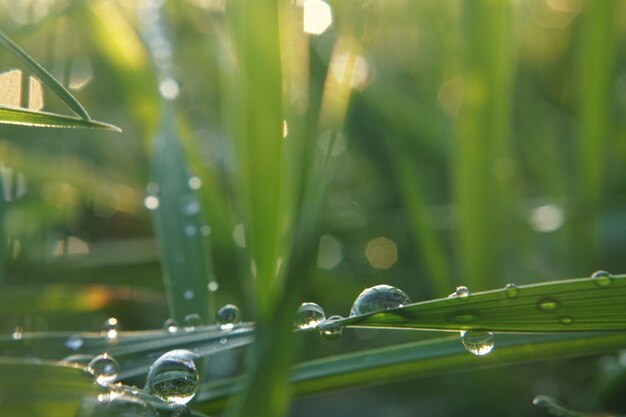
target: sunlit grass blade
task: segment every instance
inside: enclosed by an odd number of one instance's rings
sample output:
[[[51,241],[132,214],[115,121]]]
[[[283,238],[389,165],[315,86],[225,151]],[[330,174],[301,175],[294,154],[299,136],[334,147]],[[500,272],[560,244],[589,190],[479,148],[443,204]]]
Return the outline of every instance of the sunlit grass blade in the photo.
[[[560,281],[506,288],[472,294],[466,297],[457,297],[420,302],[399,308],[376,313],[348,318],[341,321],[344,325],[389,328],[406,328],[451,331],[460,330],[487,330],[497,332],[543,333],[548,332],[597,332],[626,330],[626,276],[604,276],[600,278],[586,278]]]
[[[65,417],[75,415],[83,397],[97,395],[100,391],[93,383],[91,378],[82,370],[70,367],[63,367],[50,363],[35,362],[5,358],[0,358],[0,414],[4,417],[20,417],[24,416],[39,417]]]
[[[132,377],[145,374],[154,361],[162,354],[174,349],[187,349],[195,352],[200,356],[206,357],[218,352],[248,345],[254,341],[253,328],[250,324],[243,324],[232,330],[225,331],[216,326],[205,326],[189,332],[179,328],[176,332],[162,331],[120,332],[113,339],[98,333],[63,332],[23,333],[20,337],[6,336],[0,337],[0,356],[19,357],[34,357],[40,359],[60,361],[70,356],[81,355],[97,355],[105,352],[113,356],[120,364],[120,379]]]
[[[38,62],[19,46],[16,44],[0,30],[0,43],[4,46],[25,65],[38,76],[41,81],[47,86],[74,112],[83,119],[89,120],[90,116],[87,112],[74,96],[62,85],[42,66]]]
[[[163,276],[170,313],[179,324],[183,324],[185,317],[191,314],[199,314],[203,324],[209,323],[214,313],[213,298],[208,288],[209,278],[212,274],[212,259],[205,244],[210,228],[202,219],[200,205],[194,188],[190,182],[190,177],[182,148],[178,138],[171,108],[167,107],[161,129],[153,141],[153,150],[154,190],[147,190],[154,195],[149,196],[147,205],[153,212],[153,222],[155,226],[163,272]]]
[[[108,130],[121,133],[121,129],[116,126],[106,123],[83,118],[79,118],[52,113],[39,111],[35,111],[19,108],[0,107],[0,124],[17,125],[35,127],[60,128],[87,128]]]
[[[540,335],[498,335],[495,349],[486,357],[477,357],[467,352],[458,337],[447,337],[336,356],[302,363],[293,367],[290,380],[293,395],[307,395],[362,385],[381,384],[402,379],[421,377],[444,373],[453,373],[488,367],[499,366],[578,356],[583,356],[611,352],[626,345],[626,332],[606,334]],[[241,387],[241,378],[232,378],[227,380],[206,382],[202,385],[197,397],[199,408],[206,412],[215,412],[223,408],[226,399]]]

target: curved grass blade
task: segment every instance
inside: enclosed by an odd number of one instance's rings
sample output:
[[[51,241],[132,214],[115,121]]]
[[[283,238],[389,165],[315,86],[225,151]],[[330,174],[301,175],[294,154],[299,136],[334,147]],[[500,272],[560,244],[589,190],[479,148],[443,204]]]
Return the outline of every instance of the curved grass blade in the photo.
[[[0,410],[3,417],[39,416],[52,417],[62,417],[73,416],[78,409],[82,398],[86,396],[94,396],[101,392],[84,371],[76,368],[59,366],[55,364],[5,358],[0,358]]]
[[[469,354],[462,345],[458,337],[450,337],[440,338],[331,357],[303,363],[292,368],[290,389],[294,395],[305,395],[369,384],[382,384],[398,380],[489,367],[531,362],[566,357],[591,355],[614,351],[626,345],[626,333],[611,333],[609,334],[561,334],[539,335],[504,335],[498,336],[496,348],[488,356],[480,357]],[[223,408],[228,397],[241,388],[243,380],[238,377],[219,381],[203,383],[197,396],[198,406],[203,412],[216,412]]]
[[[106,123],[83,118],[79,118],[52,113],[39,111],[35,111],[19,108],[0,107],[0,124],[17,125],[35,127],[62,128],[83,128],[102,129],[117,132],[122,132],[119,127]]]
[[[421,302],[390,310],[348,318],[338,322],[345,326],[391,328],[402,328],[453,331],[466,330],[488,330],[496,332],[539,333],[626,331],[626,275],[609,277],[576,279],[535,284],[476,293],[464,298],[449,298]]]
[[[64,87],[42,66],[38,62],[19,46],[16,44],[0,30],[0,43],[4,46],[25,65],[35,73],[40,79],[46,85],[74,112],[83,119],[89,120],[91,119],[88,113],[73,95]]]

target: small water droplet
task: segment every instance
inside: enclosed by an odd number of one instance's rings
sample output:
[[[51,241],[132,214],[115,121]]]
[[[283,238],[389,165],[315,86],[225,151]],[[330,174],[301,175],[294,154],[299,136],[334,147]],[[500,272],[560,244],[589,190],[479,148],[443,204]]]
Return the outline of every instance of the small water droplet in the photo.
[[[188,183],[189,187],[192,189],[196,190],[200,188],[202,184],[202,182],[200,178],[196,176],[193,176],[189,178]]]
[[[321,306],[315,303],[309,302],[301,304],[296,313],[296,320],[295,325],[300,329],[308,329],[317,327],[319,324],[325,320],[325,315],[324,311]]]
[[[78,336],[74,335],[72,335],[66,340],[65,345],[68,348],[72,350],[78,350],[84,344],[83,339]]]
[[[486,331],[461,331],[460,333],[463,345],[469,352],[477,356],[483,356],[489,354],[493,350],[495,342],[494,333]]]
[[[22,339],[23,335],[23,330],[21,326],[17,326],[11,336],[13,340],[18,340]]]
[[[190,216],[194,215],[198,213],[200,209],[200,205],[197,199],[193,194],[189,194],[181,197],[181,210],[184,215]]]
[[[176,333],[178,330],[178,328],[174,320],[170,318],[165,321],[163,327],[165,328],[163,329],[167,331],[170,333]]]
[[[320,335],[329,340],[334,340],[339,338],[343,332],[343,328],[341,324],[336,322],[344,318],[338,315],[333,315],[319,324],[318,327]]]
[[[93,375],[97,384],[105,386],[112,382],[117,378],[119,371],[119,365],[114,358],[106,353],[93,358],[87,366],[87,371]]]
[[[559,318],[560,323],[565,324],[563,325],[568,325],[572,323],[573,321],[571,317],[564,316]]]
[[[610,285],[612,281],[612,274],[608,272],[603,270],[599,270],[599,271],[594,272],[591,277],[594,281],[597,286],[602,287],[606,287]]]
[[[199,375],[194,362],[197,355],[190,351],[186,350],[174,350],[164,354],[155,361],[148,372],[145,390],[168,402],[179,404],[186,404],[193,399],[199,387]]]
[[[549,298],[545,298],[545,299],[540,300],[537,305],[538,309],[545,312],[553,311],[557,309],[558,305],[557,301],[553,299]]]
[[[201,317],[197,314],[193,313],[188,315],[184,317],[183,324],[184,329],[189,332],[194,331],[197,327],[201,325],[202,323]]]
[[[508,283],[504,288],[505,294],[507,298],[516,298],[519,292],[519,289],[515,284],[511,283]]]
[[[194,294],[193,290],[189,290],[191,289],[184,291],[183,296],[185,300],[191,300],[194,298]]]
[[[104,321],[102,328],[101,334],[105,336],[109,339],[116,339],[120,330],[119,321],[114,317],[110,317]]]
[[[160,201],[159,203],[159,198],[155,195],[149,195],[145,197],[144,201],[144,205],[147,209],[151,210],[155,210],[159,207]]]
[[[190,237],[194,236],[197,234],[197,230],[195,226],[190,224],[185,226],[184,231],[185,235],[189,236]]]
[[[211,231],[211,230],[210,226],[206,225],[202,225],[200,229],[201,233],[203,236],[207,236],[210,235]]]
[[[228,341],[227,338],[223,337],[225,338],[221,338],[220,340],[220,344],[225,345],[227,342]]]
[[[211,292],[215,292],[218,290],[219,286],[218,282],[216,281],[210,281],[208,285],[208,290]]]
[[[173,100],[177,98],[180,92],[180,88],[178,82],[171,78],[164,78],[159,84],[159,91],[164,98],[168,100]]]
[[[241,313],[239,309],[236,305],[232,304],[226,304],[219,309],[216,315],[216,320],[222,330],[231,330],[237,325],[241,322]]]
[[[362,291],[353,303],[350,313],[350,317],[365,314],[378,312],[390,309],[398,308],[411,303],[410,298],[401,290],[392,286],[382,284],[368,288]]]
[[[457,286],[456,290],[447,297],[450,298],[455,298],[464,299],[470,296],[470,290],[465,286]]]

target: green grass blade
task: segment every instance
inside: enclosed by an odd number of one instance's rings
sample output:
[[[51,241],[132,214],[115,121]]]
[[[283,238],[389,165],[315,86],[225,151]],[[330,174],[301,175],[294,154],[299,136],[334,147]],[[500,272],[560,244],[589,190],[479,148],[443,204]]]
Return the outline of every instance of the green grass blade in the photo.
[[[117,132],[121,132],[120,128],[116,126],[102,122],[86,119],[39,111],[35,111],[19,108],[0,107],[0,124],[17,125],[35,127],[58,128],[87,128],[107,130]]]
[[[74,112],[83,119],[89,120],[90,116],[87,112],[74,96],[64,87],[42,66],[38,62],[19,46],[16,44],[0,30],[0,43],[4,46],[25,65],[38,76],[41,81],[46,85]]]
[[[392,310],[344,319],[342,323],[349,326],[422,329],[451,331],[480,329],[501,332],[541,333],[546,332],[597,332],[626,330],[626,276],[614,276],[606,280],[594,278],[585,278],[521,286],[511,289],[501,289],[477,293],[465,298],[449,298],[420,302]]]
[[[158,206],[153,212],[153,223],[155,227],[163,272],[163,276],[170,313],[179,324],[183,324],[184,318],[190,314],[198,314],[205,325],[213,319],[213,298],[208,289],[209,279],[212,275],[212,259],[207,249],[206,236],[210,229],[202,220],[200,206],[195,190],[190,186],[188,169],[183,151],[177,136],[172,110],[167,107],[163,124],[153,143],[153,158],[154,180],[158,188]]]
[[[362,385],[381,384],[397,380],[490,367],[569,357],[590,355],[610,352],[623,347],[626,343],[626,333],[611,333],[613,334],[533,335],[499,335],[496,340],[496,347],[488,356],[478,357],[468,353],[462,345],[459,337],[450,337],[440,338],[331,357],[299,364],[292,368],[291,388],[294,395],[306,395]],[[226,380],[203,383],[197,397],[199,408],[206,412],[214,412],[223,408],[226,398],[241,387],[241,378],[233,378]]]
[[[95,396],[102,391],[92,382],[92,378],[83,371],[76,368],[59,366],[55,364],[0,358],[0,409],[3,417],[19,417],[23,416],[42,417],[62,417],[73,416],[78,409],[82,398],[86,396]]]

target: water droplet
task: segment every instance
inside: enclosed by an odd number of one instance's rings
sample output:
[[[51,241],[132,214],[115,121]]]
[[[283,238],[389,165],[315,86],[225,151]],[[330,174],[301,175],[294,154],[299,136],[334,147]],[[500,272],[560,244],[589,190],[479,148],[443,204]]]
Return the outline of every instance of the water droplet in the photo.
[[[560,323],[565,324],[563,325],[568,325],[572,323],[573,321],[571,317],[564,316],[559,318]]]
[[[23,330],[21,326],[17,326],[11,336],[13,340],[18,340],[22,339],[23,335]]]
[[[469,289],[465,286],[457,286],[456,290],[447,297],[450,298],[458,298],[463,299],[467,298],[471,294]]]
[[[160,201],[159,203],[159,198],[155,195],[149,195],[145,197],[144,201],[144,205],[147,209],[151,210],[155,210],[159,207]]]
[[[183,296],[185,300],[192,300],[194,298],[194,294],[193,290],[186,290],[185,292],[184,290]]]
[[[184,215],[190,216],[194,215],[198,213],[200,209],[200,205],[197,199],[193,194],[189,194],[181,197],[181,210]]]
[[[167,331],[170,333],[174,333],[178,331],[178,328],[174,320],[170,318],[165,321],[163,327],[165,328],[163,329]]]
[[[120,330],[119,322],[115,317],[111,317],[104,321],[102,328],[101,334],[105,336],[109,339],[116,339]]]
[[[210,226],[206,225],[202,225],[204,226],[201,226],[200,231],[203,236],[207,236],[210,235],[211,231],[211,230]]]
[[[538,304],[537,305],[538,309],[545,312],[553,311],[557,309],[558,305],[557,301],[553,299],[549,298],[545,298],[545,299],[540,300]]]
[[[194,362],[197,355],[190,351],[186,350],[174,350],[164,354],[155,361],[148,372],[145,390],[168,402],[179,404],[186,404],[194,398],[199,386],[199,375]]]
[[[188,183],[189,187],[192,189],[196,190],[200,188],[202,184],[202,182],[200,178],[196,176],[193,176],[189,178]]]
[[[177,81],[171,78],[167,78],[162,80],[159,84],[159,90],[161,94],[164,98],[168,100],[172,100],[176,99],[180,92],[179,85]]]
[[[183,324],[184,329],[189,332],[194,331],[196,327],[200,326],[202,323],[201,317],[197,314],[193,313],[188,315],[184,317]]]
[[[368,288],[361,292],[353,303],[350,313],[350,317],[365,314],[377,312],[400,307],[411,303],[410,298],[400,289],[385,284]]]
[[[309,302],[301,304],[296,313],[296,320],[295,325],[300,329],[308,329],[317,327],[319,324],[325,320],[325,314],[321,306],[315,303]]]
[[[72,350],[77,350],[84,344],[83,339],[78,336],[74,335],[72,335],[66,340],[65,345],[68,348]]]
[[[519,292],[519,288],[514,284],[512,283],[508,283],[504,288],[505,294],[507,298],[516,298]]]
[[[112,382],[117,378],[119,371],[119,365],[114,358],[106,353],[93,358],[87,366],[87,371],[92,374],[95,378],[96,383],[102,386],[105,386]]]
[[[469,352],[477,356],[483,356],[489,354],[493,349],[495,342],[494,333],[486,331],[461,331],[460,333],[463,345]]]
[[[220,344],[225,345],[227,342],[228,341],[227,338],[223,337],[225,338],[221,338],[220,340]]]
[[[194,236],[197,234],[197,230],[195,226],[190,224],[185,226],[184,231],[185,235],[189,236],[190,237]]]
[[[334,340],[339,338],[343,332],[343,328],[341,324],[336,322],[344,318],[338,315],[334,315],[321,322],[318,326],[320,334],[325,338],[329,340]]]
[[[237,325],[241,322],[241,313],[239,309],[236,305],[230,304],[226,304],[219,309],[216,315],[216,320],[220,326],[221,330],[231,330]]]
[[[208,285],[208,290],[211,292],[215,292],[218,290],[219,286],[220,285],[216,282],[218,281],[210,281]]]
[[[594,272],[591,277],[594,281],[596,285],[602,287],[606,287],[610,285],[612,281],[612,274],[606,271],[600,270],[595,272]]]

